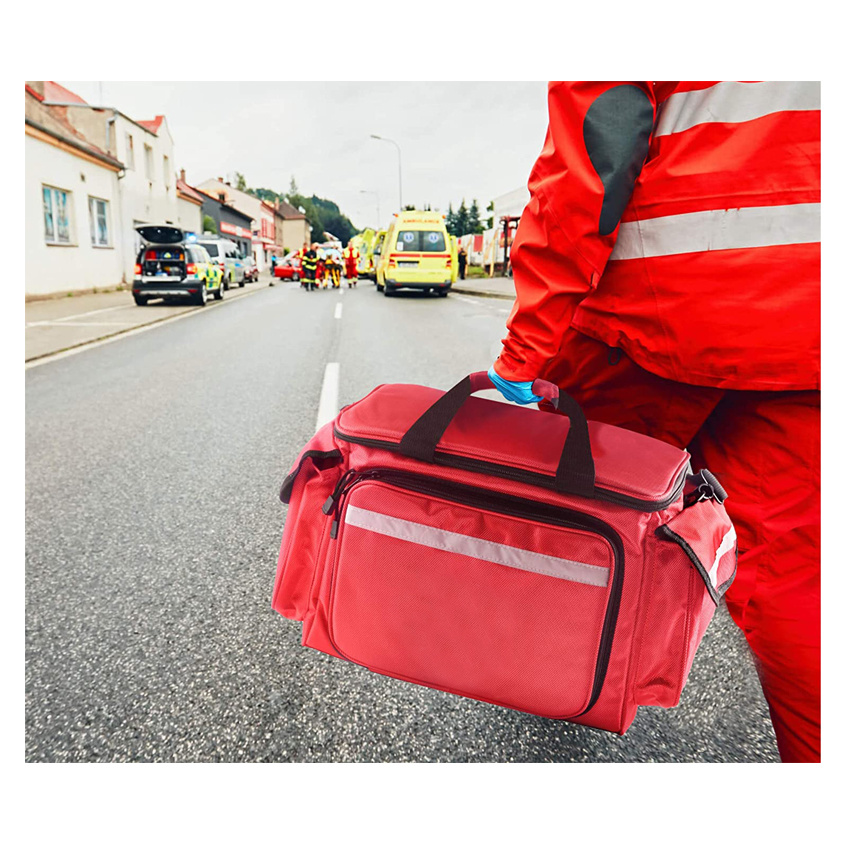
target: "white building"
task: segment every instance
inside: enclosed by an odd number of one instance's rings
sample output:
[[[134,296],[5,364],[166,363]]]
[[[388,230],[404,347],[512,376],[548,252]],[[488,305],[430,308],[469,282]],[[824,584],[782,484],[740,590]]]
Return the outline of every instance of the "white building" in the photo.
[[[227,204],[252,218],[252,242],[254,257],[260,270],[266,269],[270,264],[272,255],[275,251],[275,215],[273,207],[256,197],[233,187],[229,183],[218,178],[204,181],[196,184],[198,189],[222,203]]]
[[[120,257],[121,273],[110,283],[114,285],[133,280],[135,259],[142,242],[134,228],[144,223],[178,223],[178,200],[172,138],[164,116],[157,116],[151,121],[135,121],[113,107],[94,107],[72,92],[52,81],[30,84],[31,89],[39,88],[44,111],[58,116],[75,136],[123,165],[118,175],[118,193],[112,213],[113,229],[112,240],[113,248]],[[60,280],[52,281],[53,292],[71,288]]]
[[[121,216],[119,181],[123,166],[120,161],[79,134],[65,118],[65,109],[46,107],[43,83],[33,82],[25,87],[25,290],[27,295],[43,295],[58,291],[112,287],[122,283]]]

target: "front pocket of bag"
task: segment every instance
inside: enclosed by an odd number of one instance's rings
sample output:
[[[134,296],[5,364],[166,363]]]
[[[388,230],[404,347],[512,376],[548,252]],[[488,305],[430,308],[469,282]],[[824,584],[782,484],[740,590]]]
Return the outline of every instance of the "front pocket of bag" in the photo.
[[[376,672],[544,716],[567,718],[581,713],[600,690],[600,652],[610,640],[611,619],[609,607],[617,560],[612,542],[594,531],[532,521],[411,491],[380,481],[366,480],[350,490],[341,513],[330,592],[330,633],[339,654]]]

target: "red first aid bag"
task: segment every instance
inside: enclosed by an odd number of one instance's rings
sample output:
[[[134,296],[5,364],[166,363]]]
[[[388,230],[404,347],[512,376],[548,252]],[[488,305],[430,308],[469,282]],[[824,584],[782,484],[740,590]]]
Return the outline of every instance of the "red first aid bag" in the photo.
[[[620,732],[627,730],[639,705],[676,706],[699,643],[722,595],[734,579],[737,554],[735,532],[721,501],[727,496],[711,473],[690,474],[689,454],[663,442],[610,425],[587,421],[576,401],[545,381],[534,382],[533,392],[551,399],[563,416],[469,396],[492,386],[483,371],[466,378],[447,393],[416,385],[384,384],[342,411],[310,440],[284,482],[280,497],[288,506],[272,606],[287,618],[303,621],[302,643],[385,675],[526,712]]]

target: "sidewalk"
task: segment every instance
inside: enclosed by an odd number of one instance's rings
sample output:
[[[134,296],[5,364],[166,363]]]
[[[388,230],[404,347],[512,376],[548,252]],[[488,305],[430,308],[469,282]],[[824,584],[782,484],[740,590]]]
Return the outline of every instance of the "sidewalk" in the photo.
[[[492,278],[479,278],[462,280],[458,279],[452,287],[452,291],[457,293],[505,299],[513,301],[516,296],[513,278],[494,277]]]
[[[131,291],[125,290],[25,302],[25,361],[29,361],[165,320],[181,314],[211,307],[213,301],[204,308],[193,305],[167,305],[159,301],[154,301],[143,307],[135,306]],[[225,293],[223,303],[267,287],[271,276],[263,272],[258,283],[247,284],[244,288],[235,287]]]

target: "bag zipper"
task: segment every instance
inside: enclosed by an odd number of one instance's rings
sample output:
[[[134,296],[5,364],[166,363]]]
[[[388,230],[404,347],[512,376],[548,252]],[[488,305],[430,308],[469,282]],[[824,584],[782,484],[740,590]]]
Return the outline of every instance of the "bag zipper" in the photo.
[[[499,494],[470,485],[451,482],[443,479],[390,469],[378,468],[362,471],[351,469],[340,480],[322,508],[324,515],[334,514],[329,537],[337,538],[341,515],[346,497],[352,488],[364,480],[380,480],[407,490],[476,508],[481,508],[527,520],[592,532],[606,539],[614,551],[614,565],[590,698],[587,706],[577,717],[590,711],[600,694],[607,671],[621,601],[625,556],[622,540],[617,532],[601,519],[571,509],[509,495]]]
[[[434,456],[434,462],[439,465],[492,475],[538,486],[564,494],[555,488],[553,476],[486,461],[461,456],[446,452],[437,451]],[[669,494],[659,501],[645,500],[594,485],[594,494],[597,499],[648,512],[660,511],[667,508],[677,500],[683,490],[688,472],[686,466],[681,471]],[[354,437],[341,431],[334,425],[333,432],[335,437],[351,443],[398,452],[399,444],[394,442],[369,438]]]

